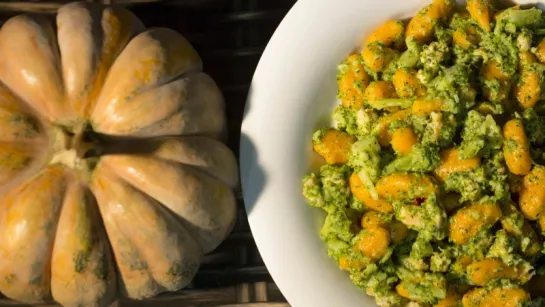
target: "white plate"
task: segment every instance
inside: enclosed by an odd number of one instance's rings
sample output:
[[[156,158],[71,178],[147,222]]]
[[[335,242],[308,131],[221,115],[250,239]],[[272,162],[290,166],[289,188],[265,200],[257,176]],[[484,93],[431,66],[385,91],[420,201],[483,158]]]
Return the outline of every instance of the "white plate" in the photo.
[[[432,0],[299,0],[284,19],[271,39],[260,61],[254,76],[246,107],[245,117],[242,125],[241,150],[241,172],[244,198],[251,228],[260,252],[274,280],[293,307],[350,307],[375,306],[374,300],[352,284],[347,275],[327,256],[325,244],[320,240],[318,232],[323,220],[320,210],[311,208],[305,203],[302,194],[302,178],[308,173],[312,155],[311,146],[311,133],[321,125],[327,125],[336,100],[336,66],[375,28],[387,20],[405,18],[413,15],[418,9]]]

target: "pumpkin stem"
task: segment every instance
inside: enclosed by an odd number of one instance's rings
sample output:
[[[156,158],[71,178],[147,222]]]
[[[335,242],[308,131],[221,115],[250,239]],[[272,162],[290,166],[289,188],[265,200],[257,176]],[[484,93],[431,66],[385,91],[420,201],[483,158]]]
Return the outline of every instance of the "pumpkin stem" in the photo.
[[[63,127],[59,126],[53,126],[51,134],[52,142],[52,155],[50,160],[50,164],[62,164],[78,172],[83,179],[88,179],[91,171],[97,164],[101,150],[100,146],[97,141],[93,141],[92,132],[85,123],[70,131]]]

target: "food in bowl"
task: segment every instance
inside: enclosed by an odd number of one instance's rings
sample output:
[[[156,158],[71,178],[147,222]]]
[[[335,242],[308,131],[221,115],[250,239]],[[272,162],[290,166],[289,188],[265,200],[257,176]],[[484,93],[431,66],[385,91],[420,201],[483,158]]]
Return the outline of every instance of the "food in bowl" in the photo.
[[[469,0],[465,7],[457,6],[453,0],[435,0],[418,11],[410,21],[388,20],[367,37],[361,49],[348,56],[338,67],[338,97],[341,102],[333,113],[334,127],[320,128],[312,137],[313,148],[325,161],[318,173],[311,173],[303,179],[303,193],[309,206],[323,209],[327,215],[319,235],[326,243],[328,253],[350,277],[354,284],[361,288],[381,306],[540,306],[545,303],[545,288],[541,285],[545,279],[543,235],[545,228],[545,94],[543,90],[545,74],[545,15],[535,7],[501,7],[486,0]]]

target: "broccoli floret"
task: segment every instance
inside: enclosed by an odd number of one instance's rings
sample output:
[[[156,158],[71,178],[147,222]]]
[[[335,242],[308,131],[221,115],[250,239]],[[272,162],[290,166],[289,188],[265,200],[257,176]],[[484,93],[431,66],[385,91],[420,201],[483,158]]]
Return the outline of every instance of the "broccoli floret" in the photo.
[[[487,158],[491,156],[496,151],[501,150],[503,137],[502,136],[501,129],[496,123],[492,116],[488,115],[484,116],[477,111],[473,110],[469,112],[465,122],[462,134],[462,140],[459,150],[459,159],[468,159],[478,155]]]
[[[415,259],[419,259],[428,257],[432,255],[433,253],[433,247],[429,239],[419,236],[413,243],[412,248],[410,253],[410,257]]]
[[[486,196],[493,201],[505,202],[510,198],[509,186],[507,182],[507,170],[504,164],[503,152],[499,151],[482,165],[470,171],[464,172],[453,173],[445,180],[444,187],[447,192],[456,192],[462,195],[460,201],[477,201]]]
[[[344,254],[350,253],[351,247],[351,242],[358,231],[358,218],[359,214],[355,211],[350,209],[331,209],[328,214],[320,231],[320,236],[326,243],[328,247],[328,254],[333,258],[337,260]]]
[[[388,164],[383,170],[383,174],[386,175],[394,173],[413,172],[420,173],[429,172],[435,169],[441,161],[438,149],[431,146],[425,146],[415,145],[410,153],[398,157]]]
[[[343,130],[350,134],[350,135],[361,136],[371,133],[373,125],[378,120],[378,115],[373,111],[368,109],[364,109],[354,110],[350,108],[345,107],[341,104],[334,109],[333,118],[339,130]]]
[[[452,42],[453,30],[448,27],[444,27],[446,26],[441,23],[439,23],[435,25],[435,35],[437,39],[438,42],[443,43],[448,45]]]
[[[446,248],[444,249],[440,249],[440,251],[438,252],[434,252],[432,256],[430,258],[430,270],[433,272],[447,272],[452,262],[453,254],[450,248]]]
[[[431,193],[420,206],[410,203],[394,202],[393,204],[395,211],[395,217],[409,228],[419,232],[419,237],[425,240],[441,240],[445,238],[447,234],[447,215],[444,209],[437,201],[435,194]]]
[[[516,265],[523,259],[517,254],[518,248],[518,244],[517,240],[513,237],[509,236],[505,230],[501,229],[496,232],[494,242],[487,253],[487,257],[492,258],[499,258],[508,265]]]
[[[533,108],[531,108],[524,111],[522,115],[523,123],[528,139],[531,143],[539,146],[545,144],[545,117],[539,116]]]
[[[322,208],[324,207],[325,203],[320,179],[313,173],[310,174],[303,179],[303,195],[305,198],[307,203],[313,207]]]
[[[470,256],[474,259],[481,259],[485,258],[485,257],[488,252],[490,247],[493,243],[494,238],[490,230],[485,229],[485,230],[480,231],[477,235],[472,238],[465,244],[457,246],[456,247],[458,250],[456,255],[465,255]]]
[[[398,299],[392,292],[394,286],[399,280],[394,271],[390,270],[378,270],[370,276],[365,286],[366,294],[377,297],[381,297],[385,300],[389,300],[393,298]],[[390,299],[387,298],[390,297]]]
[[[517,73],[519,58],[519,49],[516,42],[516,37],[503,33],[496,34],[492,33],[482,33],[480,46],[478,54],[483,57],[484,62],[494,59],[500,65],[500,69],[503,74],[507,76],[512,76]]]
[[[376,303],[379,307],[412,307],[408,305],[412,302],[409,302],[407,298],[402,297],[394,291],[389,291],[385,293],[381,293],[374,296]]]
[[[434,304],[440,299],[446,298],[447,280],[443,274],[439,273],[427,273],[420,271],[410,271],[402,267],[398,268],[398,275],[403,282],[403,288],[408,292],[416,299],[421,302],[425,302]]]
[[[370,105],[373,109],[382,110],[388,108],[397,107],[402,108],[404,109],[409,107],[412,105],[413,101],[412,99],[402,98],[386,98],[388,99],[384,99],[376,100],[374,101],[369,103]]]
[[[517,28],[538,28],[543,24],[542,11],[536,8],[537,7],[533,7],[529,9],[508,8],[497,15],[496,20],[497,24],[494,30],[494,32],[498,33],[503,30],[512,30],[514,25]]]
[[[528,29],[524,29],[518,34],[517,39],[517,47],[518,47],[520,51],[526,51],[530,50],[532,43],[533,34]]]
[[[352,195],[350,198],[349,203],[349,207],[354,210],[361,213],[365,212],[367,209],[367,207],[360,201],[355,197]]]
[[[397,61],[397,68],[411,68],[415,67],[418,63],[420,54],[422,47],[414,37],[408,37],[406,41],[407,50],[403,52]]]
[[[323,165],[320,169],[320,176],[324,200],[326,205],[333,206],[341,208],[347,206],[351,193],[346,179],[349,170],[350,169],[346,166]]]
[[[441,148],[445,147],[450,145],[456,133],[457,127],[457,122],[455,116],[451,114],[440,112],[432,112],[430,115],[430,120],[427,124],[423,133],[421,143],[426,146],[426,145],[437,146]]]
[[[468,109],[473,106],[475,102],[473,96],[470,100],[465,92],[471,87],[470,79],[472,67],[465,63],[458,63],[450,67],[441,70],[436,77],[432,80],[428,86],[428,95],[432,97],[441,99],[445,102],[441,110],[453,113],[459,113]]]
[[[348,165],[354,169],[364,185],[369,191],[374,200],[378,198],[378,195],[374,187],[374,184],[380,175],[380,165],[381,161],[380,154],[380,146],[377,137],[374,135],[366,135],[362,137],[352,145],[349,155],[349,160]]]
[[[423,65],[422,69],[418,71],[417,77],[422,83],[428,86],[431,85],[432,80],[436,77],[441,69],[441,63],[447,59],[449,55],[449,48],[447,42],[433,42],[428,45],[423,47],[420,56],[420,61]]]

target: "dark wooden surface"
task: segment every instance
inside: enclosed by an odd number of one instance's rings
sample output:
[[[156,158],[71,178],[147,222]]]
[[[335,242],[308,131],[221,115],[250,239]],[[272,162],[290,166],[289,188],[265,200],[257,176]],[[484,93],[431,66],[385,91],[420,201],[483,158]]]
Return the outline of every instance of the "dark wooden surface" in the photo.
[[[160,26],[172,28],[185,35],[193,44],[203,59],[204,69],[218,83],[225,97],[229,134],[228,145],[238,156],[239,150],[240,129],[245,102],[252,76],[263,50],[277,26],[296,0],[174,0],[170,1],[140,0],[90,0],[96,2],[133,2],[129,7],[148,27]],[[239,194],[239,202],[237,223],[232,233],[218,249],[207,256],[197,276],[188,288],[175,293],[168,293],[146,301],[135,301],[123,300],[116,302],[113,306],[133,307],[154,306],[168,307],[172,306],[271,307],[285,307],[289,306],[279,290],[272,280],[258,252],[249,228],[243,202]],[[71,2],[68,0],[56,1],[26,1],[24,6],[17,0],[0,0],[0,20],[22,11],[51,13],[62,2]],[[4,299],[0,299],[0,305],[11,306],[27,306]],[[39,3],[41,7],[32,7],[34,3]]]

